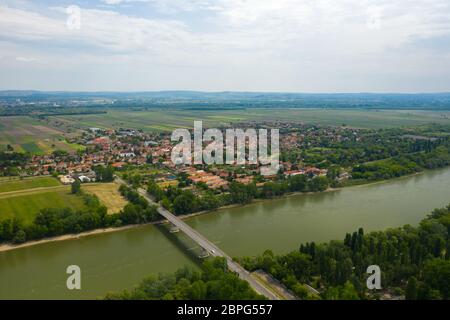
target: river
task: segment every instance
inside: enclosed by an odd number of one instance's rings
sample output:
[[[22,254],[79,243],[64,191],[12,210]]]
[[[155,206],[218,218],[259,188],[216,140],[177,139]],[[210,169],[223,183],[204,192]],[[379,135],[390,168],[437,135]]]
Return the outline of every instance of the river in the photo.
[[[434,208],[444,206],[450,202],[450,167],[382,183],[346,188],[336,191],[305,195],[295,195],[278,199],[257,202],[246,206],[224,209],[208,214],[190,218],[187,222],[193,227],[232,256],[254,255],[262,253],[266,248],[281,253],[297,249],[300,243],[310,241],[319,242],[343,238],[346,232],[351,232],[362,226],[366,231],[381,230],[406,224],[415,225]],[[169,235],[159,226],[149,225],[117,232],[94,235],[75,240],[47,243],[0,253],[0,299],[48,299],[89,299],[103,296],[106,292],[132,288],[143,278],[153,273],[174,271],[184,265],[197,266],[186,248],[192,245],[182,234]],[[66,267],[73,264],[80,266],[82,274],[82,289],[69,291],[66,287]]]

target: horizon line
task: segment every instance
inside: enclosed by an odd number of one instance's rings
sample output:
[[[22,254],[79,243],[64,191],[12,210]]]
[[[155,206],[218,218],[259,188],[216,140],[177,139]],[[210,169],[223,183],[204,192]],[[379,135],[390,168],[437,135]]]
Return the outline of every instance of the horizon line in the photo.
[[[297,94],[316,95],[320,95],[359,94],[401,95],[417,95],[450,94],[450,90],[448,91],[412,92],[390,91],[357,91],[351,92],[347,91],[331,92],[333,91],[319,92],[286,91],[265,91],[251,90],[253,91],[245,90],[241,91],[237,90],[200,90],[178,89],[150,90],[133,90],[129,91],[111,90],[50,90],[28,89],[0,89],[0,93],[11,92],[20,92],[25,93],[25,92],[48,93],[52,94],[59,93],[74,93],[107,94],[111,94],[115,93],[126,94],[151,93],[171,93],[169,92],[192,93],[217,94],[233,93],[250,94]]]

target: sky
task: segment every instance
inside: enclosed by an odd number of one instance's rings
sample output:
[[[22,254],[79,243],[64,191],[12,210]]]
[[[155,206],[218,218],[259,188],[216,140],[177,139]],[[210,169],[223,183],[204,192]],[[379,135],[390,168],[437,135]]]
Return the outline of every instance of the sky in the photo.
[[[145,91],[168,90],[235,91],[330,92],[450,92],[450,0],[184,0],[84,0],[52,1],[0,0],[0,90],[18,89],[88,91]]]

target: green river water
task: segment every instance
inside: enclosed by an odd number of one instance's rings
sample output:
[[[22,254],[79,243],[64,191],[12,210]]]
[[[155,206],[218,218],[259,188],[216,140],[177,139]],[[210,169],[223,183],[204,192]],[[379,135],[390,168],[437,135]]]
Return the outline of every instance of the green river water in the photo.
[[[232,256],[254,255],[262,253],[267,248],[279,253],[297,249],[300,243],[308,241],[318,242],[344,238],[345,232],[351,232],[362,226],[366,231],[379,230],[409,224],[415,225],[434,208],[444,206],[450,202],[450,167],[387,182],[310,195],[296,195],[274,200],[257,202],[247,206],[220,210],[212,213],[191,218],[187,222],[193,227]],[[48,243],[0,253],[0,299],[16,298],[21,299],[89,299],[103,296],[106,292],[132,288],[144,277],[153,273],[174,271],[184,265],[197,266],[189,251],[195,246],[181,234],[170,235],[160,226],[151,225],[105,234],[93,235],[79,239]],[[73,264],[80,266],[82,274],[82,289],[69,291],[66,287],[66,267]]]

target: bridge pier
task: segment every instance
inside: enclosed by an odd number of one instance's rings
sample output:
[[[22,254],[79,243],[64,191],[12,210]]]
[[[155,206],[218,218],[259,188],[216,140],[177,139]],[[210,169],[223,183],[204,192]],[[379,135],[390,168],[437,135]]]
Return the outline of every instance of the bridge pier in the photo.
[[[202,248],[201,247],[201,251],[198,257],[201,259],[203,259],[209,257],[210,253],[206,249]]]
[[[170,222],[170,226],[169,231],[171,233],[178,233],[180,230],[176,225]]]

